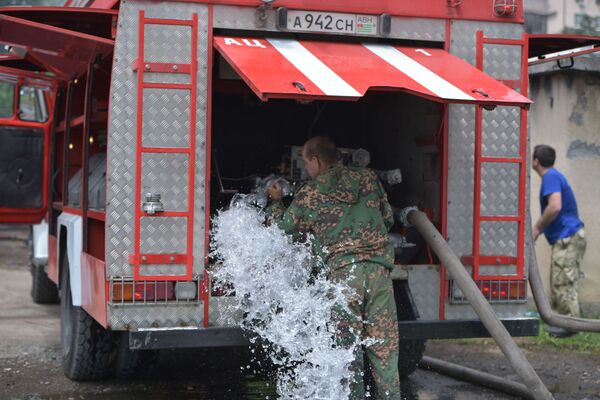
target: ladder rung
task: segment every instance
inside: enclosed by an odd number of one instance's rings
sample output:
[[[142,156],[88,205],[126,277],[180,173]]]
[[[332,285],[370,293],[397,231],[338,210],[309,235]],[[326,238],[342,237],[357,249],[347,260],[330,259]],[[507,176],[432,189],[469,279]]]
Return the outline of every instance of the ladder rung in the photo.
[[[141,215],[141,218],[148,218],[167,217],[182,217],[188,218],[190,217],[190,213],[183,211],[184,212],[172,211],[164,211],[166,212],[161,212],[153,214],[147,214]]]
[[[490,163],[516,163],[520,164],[523,163],[523,159],[519,158],[503,157],[481,157],[481,161],[483,162]]]
[[[168,89],[189,90],[193,90],[193,86],[190,84],[186,84],[164,83],[157,83],[145,82],[141,85],[145,89]]]
[[[141,151],[144,153],[174,153],[185,154],[189,154],[193,151],[189,148],[167,148],[147,147],[143,147]]]
[[[517,257],[511,256],[487,255],[482,255],[478,257],[480,265],[515,265],[517,262]],[[469,255],[461,257],[461,262],[466,265],[474,265],[474,258],[472,255]]]
[[[148,18],[144,18],[143,21],[144,25],[152,24],[153,25],[170,25],[189,26],[193,26],[193,20],[186,20],[166,19]]]
[[[491,222],[519,222],[523,219],[519,216],[480,216],[480,220],[482,221]]]
[[[185,264],[187,260],[188,254],[138,254],[140,255],[133,254],[129,254],[129,261],[132,265],[137,261],[142,265],[170,264]]]
[[[184,74],[190,74],[191,70],[191,64],[179,63],[167,63],[155,62],[141,61],[137,58],[133,63],[133,70],[135,71],[143,69],[144,73],[161,73]]]

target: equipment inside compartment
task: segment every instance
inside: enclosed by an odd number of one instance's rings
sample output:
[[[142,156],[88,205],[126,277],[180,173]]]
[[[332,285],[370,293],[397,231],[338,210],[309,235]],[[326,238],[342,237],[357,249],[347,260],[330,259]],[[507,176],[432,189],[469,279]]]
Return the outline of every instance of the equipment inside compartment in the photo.
[[[396,209],[414,205],[429,211],[434,222],[439,221],[441,184],[440,173],[440,146],[443,129],[443,105],[408,94],[396,92],[370,93],[359,101],[325,101],[301,102],[293,100],[271,100],[264,103],[251,93],[217,93],[213,96],[212,136],[211,213],[227,206],[235,195],[252,193],[260,207],[266,205],[267,200],[264,188],[270,180],[284,178],[290,185],[288,192],[293,193],[307,178],[301,155],[302,144],[309,138],[320,135],[330,136],[339,148],[339,161],[345,164],[366,166],[376,171],[381,179],[391,205]],[[423,246],[404,246],[402,258],[415,258]],[[396,223],[393,230],[401,234],[408,241],[421,239]]]

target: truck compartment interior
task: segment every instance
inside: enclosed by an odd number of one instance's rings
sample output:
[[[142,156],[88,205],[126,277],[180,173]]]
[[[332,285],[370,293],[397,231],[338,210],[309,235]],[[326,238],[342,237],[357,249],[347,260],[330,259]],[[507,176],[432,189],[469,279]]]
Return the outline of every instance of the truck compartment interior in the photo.
[[[213,94],[211,189],[211,212],[227,206],[236,193],[250,193],[266,177],[272,175],[284,177],[296,188],[306,176],[300,175],[299,152],[304,142],[311,137],[321,135],[330,136],[340,149],[340,157],[351,164],[351,151],[361,149],[368,151],[370,156],[369,168],[379,171],[391,205],[397,210],[410,205],[428,211],[435,224],[440,222],[441,164],[444,105],[406,93],[396,92],[372,92],[357,102],[339,101],[321,101],[305,102],[293,100],[270,100],[264,103],[248,90],[231,90],[230,84],[227,91],[217,91]],[[404,249],[403,263],[426,263],[431,261],[421,245]],[[388,184],[382,171],[401,170],[402,183]],[[403,234],[408,242],[420,241],[419,235],[396,224],[393,230]]]

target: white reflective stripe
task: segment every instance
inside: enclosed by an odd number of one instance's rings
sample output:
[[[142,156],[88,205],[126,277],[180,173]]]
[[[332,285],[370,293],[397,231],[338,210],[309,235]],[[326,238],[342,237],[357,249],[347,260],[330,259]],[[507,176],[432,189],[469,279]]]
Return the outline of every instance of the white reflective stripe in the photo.
[[[418,83],[436,95],[444,99],[465,100],[475,100],[475,99],[408,56],[392,46],[379,44],[368,44],[364,43],[363,46]]]
[[[297,41],[286,39],[267,39],[272,46],[277,50],[291,63],[327,95],[331,96],[354,97],[361,97],[361,94],[357,91]]]
[[[81,258],[82,252],[82,217],[77,215],[64,212],[59,215],[57,223],[57,234],[60,239],[61,226],[65,226],[67,230],[67,240],[66,247],[69,266],[70,283],[72,302],[74,306],[81,306],[82,304]]]
[[[48,259],[48,230],[49,228],[47,222],[43,220],[40,224],[34,225],[32,226],[33,230],[33,236],[32,240],[33,250],[33,257],[36,262],[39,262]]]

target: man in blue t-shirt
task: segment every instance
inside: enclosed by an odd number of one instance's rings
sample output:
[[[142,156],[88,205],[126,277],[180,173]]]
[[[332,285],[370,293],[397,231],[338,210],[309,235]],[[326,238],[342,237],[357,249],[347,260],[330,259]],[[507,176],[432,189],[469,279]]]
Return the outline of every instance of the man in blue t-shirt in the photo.
[[[551,295],[553,307],[558,313],[574,316],[579,316],[578,288],[580,279],[583,275],[580,269],[581,261],[585,252],[586,242],[583,222],[579,219],[577,205],[573,191],[563,174],[553,168],[556,156],[555,150],[551,147],[546,145],[537,145],[534,150],[533,157],[533,168],[542,179],[540,194],[540,201],[542,214],[533,227],[534,240],[543,232],[552,248],[551,281]]]

